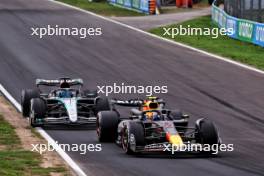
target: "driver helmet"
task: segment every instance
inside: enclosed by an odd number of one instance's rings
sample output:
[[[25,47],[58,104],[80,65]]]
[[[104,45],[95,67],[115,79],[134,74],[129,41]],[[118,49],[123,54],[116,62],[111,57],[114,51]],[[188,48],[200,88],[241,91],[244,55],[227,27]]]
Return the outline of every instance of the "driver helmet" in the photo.
[[[61,89],[66,88],[70,88],[70,84],[65,80],[63,80],[60,84],[60,88],[63,88]]]
[[[158,110],[160,108],[159,105],[158,101],[156,100],[159,98],[155,97],[147,97],[146,101],[145,99],[144,101],[142,109],[144,111]],[[157,120],[160,120],[160,117],[158,113],[156,112],[146,112],[145,117],[146,120],[152,120],[150,121],[155,120],[153,121]]]
[[[156,97],[150,96],[152,97],[148,97],[146,98],[148,99],[144,100],[142,108],[143,111],[154,110],[160,109],[159,108],[159,104],[157,100],[159,99]]]
[[[73,96],[72,92],[68,89],[62,89],[61,91],[60,89],[59,96],[61,98],[71,98]]]

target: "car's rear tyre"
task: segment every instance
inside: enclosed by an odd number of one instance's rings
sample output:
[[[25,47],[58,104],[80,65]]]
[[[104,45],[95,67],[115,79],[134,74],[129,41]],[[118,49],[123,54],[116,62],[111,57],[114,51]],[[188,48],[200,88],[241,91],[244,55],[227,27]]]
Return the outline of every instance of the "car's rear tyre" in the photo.
[[[118,129],[119,118],[118,114],[114,111],[100,111],[97,115],[96,129],[99,142],[114,142],[117,136],[117,127]]]
[[[31,99],[35,98],[39,98],[40,96],[40,94],[38,90],[34,89],[24,89],[26,90],[22,90],[21,98],[21,102],[22,112],[23,117],[29,117],[30,113],[30,105]]]
[[[215,126],[212,122],[207,119],[200,119],[202,120],[197,120],[199,121],[196,125],[196,130],[197,132],[195,138],[196,138],[196,142],[201,143],[199,144],[204,144],[212,146],[213,145],[218,145],[219,143],[219,137],[218,132]],[[209,151],[207,152],[202,152],[205,153],[211,153],[214,151]]]
[[[137,153],[136,148],[136,147],[141,146],[145,146],[145,139],[144,128],[142,124],[143,123],[133,121],[129,121],[125,127],[124,127],[121,138],[121,143],[122,147],[126,154],[132,155],[136,153]]]
[[[30,125],[33,127],[39,127],[43,126],[43,119],[45,118],[46,110],[46,105],[44,101],[40,98],[35,98],[31,100],[31,104],[30,117]]]
[[[96,103],[95,112],[95,116],[98,112],[103,111],[110,111],[110,105],[108,100],[109,99],[105,97],[101,97],[97,99]]]

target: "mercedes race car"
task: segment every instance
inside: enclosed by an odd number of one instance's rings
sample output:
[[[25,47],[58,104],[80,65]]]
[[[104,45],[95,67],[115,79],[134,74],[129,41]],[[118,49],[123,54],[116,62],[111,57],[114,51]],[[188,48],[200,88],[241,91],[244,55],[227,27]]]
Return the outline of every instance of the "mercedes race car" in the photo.
[[[42,126],[46,124],[95,124],[97,112],[110,110],[110,106],[107,98],[102,97],[98,96],[97,91],[84,90],[84,91],[81,90],[83,83],[82,79],[59,78],[61,79],[51,80],[37,79],[36,82],[37,89],[28,89],[22,90],[21,103],[22,109],[22,113],[24,117],[29,117],[30,125],[33,127]],[[45,93],[39,86],[45,86],[45,88],[51,87],[52,89]]]
[[[150,97],[145,100],[137,100],[139,99],[125,101],[119,100],[112,100],[112,111],[102,111],[98,113],[96,126],[98,138],[100,142],[115,141],[127,154],[131,154],[147,152],[164,151],[169,151],[175,147],[181,147],[187,144],[200,144],[200,146],[206,144],[210,146],[214,145],[219,145],[221,141],[219,134],[214,124],[207,119],[202,118],[197,120],[194,127],[188,127],[189,116],[178,110],[173,111],[165,108],[165,102],[161,99],[154,97]],[[116,108],[116,105],[132,107],[131,113],[128,117],[122,118]],[[202,152],[204,151],[199,149],[198,153],[212,153],[210,149],[206,152]]]

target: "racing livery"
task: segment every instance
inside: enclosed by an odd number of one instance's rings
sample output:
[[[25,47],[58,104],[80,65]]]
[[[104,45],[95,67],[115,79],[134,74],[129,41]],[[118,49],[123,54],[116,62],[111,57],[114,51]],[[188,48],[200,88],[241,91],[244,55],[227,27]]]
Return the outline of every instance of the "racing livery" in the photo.
[[[165,108],[165,103],[163,100],[156,97],[150,97],[145,100],[141,100],[137,99],[124,101],[120,100],[112,100],[112,111],[103,111],[98,113],[97,122],[97,134],[100,142],[111,141],[115,141],[118,145],[124,149],[125,153],[130,154],[153,151],[164,151],[165,147],[170,146],[180,146],[187,143],[198,144],[219,145],[221,141],[219,134],[214,124],[207,119],[203,118],[197,120],[194,127],[188,127],[189,116],[178,110],[170,110]],[[133,107],[129,116],[121,119],[120,113],[116,110],[116,105],[123,106],[129,106]]]
[[[83,85],[83,80],[81,79],[59,78],[61,79],[51,80],[37,79],[36,82],[37,89],[28,89],[22,90],[21,103],[22,109],[22,113],[24,117],[29,117],[30,125],[34,127],[41,126],[48,124],[95,124],[97,112],[106,110],[110,110],[110,106],[107,98],[102,97],[98,96],[97,91],[93,91],[87,90],[82,91],[81,89]],[[40,86],[50,87],[54,88],[46,93],[40,89]]]

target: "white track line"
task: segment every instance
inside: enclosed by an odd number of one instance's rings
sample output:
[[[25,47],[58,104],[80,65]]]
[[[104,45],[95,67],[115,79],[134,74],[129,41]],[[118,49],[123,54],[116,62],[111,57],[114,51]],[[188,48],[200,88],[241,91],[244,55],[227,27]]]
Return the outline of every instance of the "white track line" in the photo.
[[[190,49],[191,50],[201,53],[208,56],[213,57],[219,60],[221,60],[246,69],[257,72],[261,74],[264,74],[264,71],[261,70],[248,65],[237,62],[221,56],[204,51],[200,49],[195,48],[181,43],[164,38],[161,37],[147,32],[137,28],[131,26],[108,18],[94,13],[89,11],[84,10],[74,6],[53,0],[46,0],[48,1],[65,6],[82,12],[92,15],[110,22],[120,25],[133,30],[144,34],[161,40],[168,42],[175,45]]]
[[[155,38],[168,42],[172,44],[190,49],[215,58],[235,65],[239,66],[243,68],[263,74],[264,74],[264,71],[255,68],[235,61],[231,60],[227,58],[216,55],[184,44],[180,43],[164,38],[155,35],[144,31],[139,29],[120,22],[107,18],[89,11],[84,10],[64,3],[52,0],[46,0],[48,1],[68,7],[77,10],[97,17],[114,23],[128,28]],[[86,176],[86,175],[76,163],[70,158],[68,154],[63,151],[60,147],[56,146],[55,145],[57,145],[51,137],[41,128],[36,128],[36,129],[41,135],[43,137],[49,142],[55,146],[52,147],[57,147],[61,149],[57,151],[59,154],[70,166],[79,176]],[[0,90],[9,101],[20,111],[21,111],[21,106],[4,88],[0,83]]]
[[[39,128],[35,128],[38,133],[50,144],[55,148],[57,152],[67,163],[73,170],[78,176],[88,176],[82,170],[70,157],[66,152],[59,147],[59,146],[49,134],[45,132],[42,128],[38,127]],[[12,96],[0,83],[0,91],[15,107],[20,113],[21,111],[21,106]]]
[[[16,109],[20,112],[22,111],[21,106],[11,95],[2,85],[1,83],[0,85],[0,91],[13,105],[13,107],[14,105]]]

